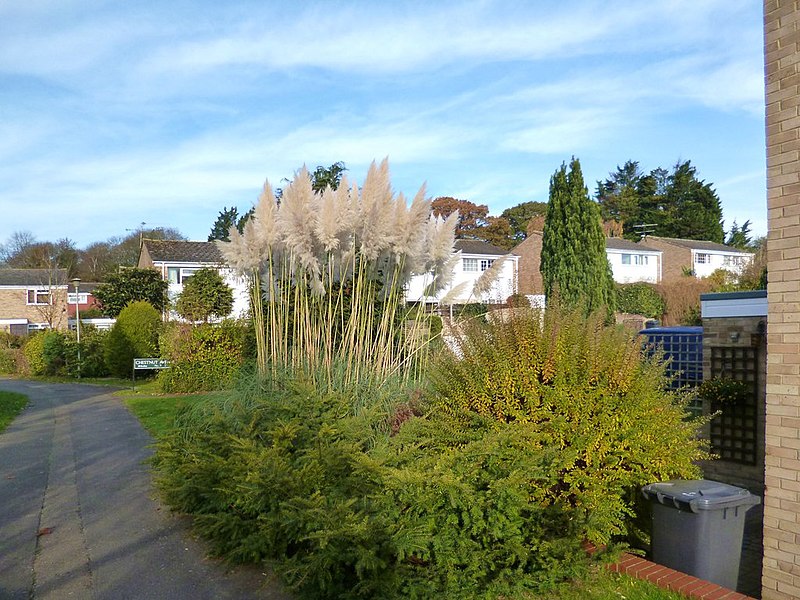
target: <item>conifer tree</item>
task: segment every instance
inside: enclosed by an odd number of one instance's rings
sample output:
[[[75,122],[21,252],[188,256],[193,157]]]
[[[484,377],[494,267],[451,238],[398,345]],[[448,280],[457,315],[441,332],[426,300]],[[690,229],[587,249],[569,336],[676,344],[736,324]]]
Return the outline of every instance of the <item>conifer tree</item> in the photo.
[[[565,163],[551,177],[549,202],[544,225],[540,268],[548,301],[557,296],[566,307],[583,306],[587,312],[604,308],[610,312],[614,307],[614,282],[605,249],[605,241],[598,207],[589,197],[583,178],[579,161],[573,157],[568,172]]]

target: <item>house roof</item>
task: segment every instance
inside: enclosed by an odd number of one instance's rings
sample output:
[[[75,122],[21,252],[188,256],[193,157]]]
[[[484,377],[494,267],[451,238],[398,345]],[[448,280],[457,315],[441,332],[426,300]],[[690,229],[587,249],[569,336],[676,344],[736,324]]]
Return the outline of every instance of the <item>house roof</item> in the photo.
[[[0,268],[0,286],[33,286],[56,285],[62,286],[67,285],[67,271],[64,269],[26,269]]]
[[[454,247],[456,251],[460,251],[464,254],[487,255],[492,255],[501,256],[509,254],[509,251],[502,249],[483,241],[477,240],[471,240],[460,239],[455,240]]]
[[[669,238],[653,236],[648,236],[649,239],[693,250],[710,251],[744,254],[753,254],[737,248],[714,242],[701,240],[695,240],[676,238]]]
[[[141,242],[147,249],[150,259],[154,262],[175,262],[198,263],[223,263],[223,258],[219,250],[214,242],[163,240],[150,240],[146,239]]]
[[[639,251],[660,252],[662,251],[647,246],[643,244],[630,241],[623,238],[613,237],[615,238],[606,238],[605,243],[607,249]]]

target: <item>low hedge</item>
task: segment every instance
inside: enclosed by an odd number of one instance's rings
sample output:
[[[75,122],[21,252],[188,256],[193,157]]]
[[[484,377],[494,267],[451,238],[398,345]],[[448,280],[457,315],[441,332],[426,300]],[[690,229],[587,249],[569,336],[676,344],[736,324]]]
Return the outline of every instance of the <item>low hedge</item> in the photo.
[[[160,337],[161,356],[169,360],[171,367],[162,371],[157,377],[162,391],[169,393],[180,393],[226,389],[232,386],[245,360],[246,345],[249,340],[246,327],[234,321],[225,321],[220,324],[193,325],[184,323],[171,323]]]

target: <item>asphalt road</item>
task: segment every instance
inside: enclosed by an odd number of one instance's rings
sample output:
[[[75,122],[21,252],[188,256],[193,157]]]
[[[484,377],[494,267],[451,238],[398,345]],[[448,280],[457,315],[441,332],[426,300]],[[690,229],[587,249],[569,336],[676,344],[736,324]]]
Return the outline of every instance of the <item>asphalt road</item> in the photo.
[[[56,384],[0,379],[0,390],[20,392],[30,397],[30,404],[0,437],[0,600],[129,599],[251,599],[287,600],[291,597],[257,567],[232,569],[205,556],[204,545],[190,534],[188,520],[171,514],[155,497],[146,460],[152,439],[107,387],[73,384]]]

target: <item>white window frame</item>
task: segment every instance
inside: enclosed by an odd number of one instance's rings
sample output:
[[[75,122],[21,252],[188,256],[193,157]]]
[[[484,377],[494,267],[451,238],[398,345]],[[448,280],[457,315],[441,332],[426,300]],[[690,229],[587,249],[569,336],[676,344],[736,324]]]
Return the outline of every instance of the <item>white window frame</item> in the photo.
[[[185,281],[195,274],[199,270],[204,267],[179,267],[176,266],[172,267],[167,267],[167,282],[171,285],[183,285]],[[175,280],[172,279],[173,275],[175,276]]]
[[[695,264],[710,264],[711,260],[710,259],[710,254],[706,253],[696,253],[695,256]]]
[[[632,263],[632,254],[624,253],[622,254],[621,255],[621,264],[626,265],[631,265]]]
[[[477,258],[462,258],[462,268],[464,272],[479,272],[479,263]]]
[[[45,288],[28,288],[26,292],[26,304],[32,306],[44,306],[52,304],[52,294],[50,290]],[[46,296],[46,301],[42,302],[38,300],[40,296]]]
[[[494,259],[480,259],[480,271],[482,272],[487,270],[492,267],[494,263]]]

